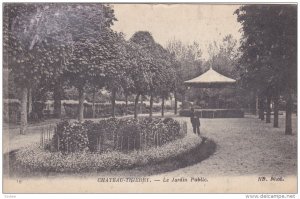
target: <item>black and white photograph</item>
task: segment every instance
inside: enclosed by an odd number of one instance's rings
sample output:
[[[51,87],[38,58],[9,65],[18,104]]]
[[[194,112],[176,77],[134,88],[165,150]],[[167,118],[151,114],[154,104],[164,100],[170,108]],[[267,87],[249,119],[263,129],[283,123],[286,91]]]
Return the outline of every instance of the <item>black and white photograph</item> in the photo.
[[[2,193],[9,197],[19,193],[164,193],[250,194],[245,198],[270,198],[268,194],[280,194],[281,198],[296,198],[298,178],[297,111],[297,3],[137,3],[65,2],[3,2],[2,10]]]

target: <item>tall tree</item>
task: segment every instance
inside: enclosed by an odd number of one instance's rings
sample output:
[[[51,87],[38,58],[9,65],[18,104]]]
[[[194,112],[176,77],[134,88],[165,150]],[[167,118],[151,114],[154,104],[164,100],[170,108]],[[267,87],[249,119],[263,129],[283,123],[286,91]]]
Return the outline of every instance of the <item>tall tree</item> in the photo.
[[[293,5],[248,5],[246,6],[242,6],[235,12],[238,17],[238,21],[242,24],[243,34],[241,50],[243,52],[240,63],[244,69],[243,76],[248,83],[251,80],[252,87],[265,95],[272,93],[277,95],[272,97],[276,99],[281,95],[285,96],[286,106],[286,125],[285,134],[292,134],[291,119],[293,101],[291,96],[296,90],[296,77],[297,66],[296,62],[297,58],[297,47],[296,43],[297,39],[297,7]],[[278,120],[277,117],[274,121]]]
[[[123,88],[125,88],[125,90],[129,87],[129,83],[126,72],[128,72],[128,68],[130,67],[130,63],[126,54],[126,48],[127,42],[126,42],[122,33],[118,34],[116,32],[112,40],[110,40],[110,45],[114,46],[115,47],[111,49],[111,54],[113,55],[111,63],[105,67],[105,71],[104,72],[106,76],[106,85],[107,89],[111,91],[112,116],[113,117],[115,117],[115,108],[116,94],[121,91],[122,85],[124,82]]]
[[[146,54],[148,62],[144,63],[144,68],[146,71],[147,76],[145,77],[149,80],[148,83],[148,90],[145,91],[150,97],[150,109],[149,116],[152,117],[153,102],[154,98],[158,96],[162,99],[162,115],[164,111],[164,101],[171,91],[174,86],[174,78],[170,78],[170,68],[173,67],[171,60],[171,56],[169,52],[162,47],[162,46],[155,42],[150,32],[144,31],[137,31],[130,40],[140,46]]]
[[[19,27],[25,25],[29,19],[29,15],[31,15],[36,10],[35,6],[28,6],[19,4],[12,6],[8,4],[4,4],[4,9],[3,19],[4,25],[3,29],[4,54],[4,67],[9,68],[10,73],[13,77],[16,84],[21,90],[21,124],[20,133],[25,135],[27,124],[27,107],[28,89],[38,78],[33,76],[33,73],[37,70],[31,70],[37,67],[29,63],[33,60],[33,56],[28,52],[29,48],[28,44],[20,37],[25,37],[24,35],[20,36],[19,35],[21,31]],[[36,74],[37,76],[40,74]]]
[[[101,32],[96,38],[86,38],[78,40],[74,43],[73,48],[73,52],[66,69],[65,73],[71,85],[72,85],[78,89],[79,97],[78,120],[81,121],[83,120],[83,115],[85,95],[85,90],[89,83],[90,82],[95,84],[95,81],[99,81],[99,85],[106,80],[109,74],[107,73],[116,71],[115,66],[115,52],[114,46],[110,45],[114,39],[115,33],[109,30]]]
[[[154,63],[154,58],[152,53],[155,43],[153,38],[149,32],[143,31],[138,31],[132,36],[130,40],[131,44],[128,49],[128,51],[132,57],[131,59],[131,63],[132,68],[131,73],[131,78],[133,82],[132,93],[136,93],[135,102],[135,106],[134,117],[137,118],[137,107],[140,95],[145,95],[150,92],[150,105],[153,101],[153,94],[151,94],[153,89],[153,75],[156,67]],[[137,52],[133,52],[137,50]]]
[[[170,95],[170,93],[175,91],[176,77],[176,72],[175,65],[172,64],[175,62],[174,58],[168,51],[158,44],[156,46],[155,53],[156,51],[155,58],[156,62],[155,65],[160,67],[156,70],[153,76],[153,91],[156,95],[160,97],[162,102],[161,111],[161,115],[164,116],[164,111],[165,99],[167,99]]]
[[[78,117],[79,121],[83,121],[83,115],[85,95],[85,88],[90,80],[94,81],[96,76],[101,79],[105,78],[105,69],[111,64],[112,54],[113,56],[112,50],[114,47],[109,44],[115,36],[115,34],[110,28],[110,27],[115,19],[111,7],[101,4],[75,4],[68,9],[66,15],[68,21],[67,28],[69,34],[72,39],[72,55],[68,61],[67,67],[65,71],[67,77],[70,83],[78,89],[79,97]]]
[[[191,43],[193,44],[184,44],[179,40],[174,39],[167,42],[166,48],[170,54],[174,56],[175,61],[174,59],[173,65],[176,72],[176,78],[174,94],[175,99],[176,103],[179,96],[181,96],[181,98],[182,104],[185,100],[185,99],[187,92],[186,86],[182,83],[185,81],[195,77],[196,75],[200,75],[203,71],[202,66],[203,62],[202,57],[202,52],[200,48],[200,45],[196,42]]]
[[[46,76],[54,77],[54,72],[57,68],[53,66],[62,66],[60,58],[64,58],[65,53],[61,53],[59,48],[66,46],[73,51],[73,44],[82,37],[95,37],[98,33],[102,29],[110,26],[115,19],[113,14],[113,10],[108,6],[100,4],[6,4],[4,10],[5,21],[4,32],[4,43],[6,51],[5,61],[10,68],[16,82],[22,90],[21,105],[21,133],[25,133],[27,122],[27,98],[28,92],[32,87]],[[52,45],[47,45],[49,40]]]

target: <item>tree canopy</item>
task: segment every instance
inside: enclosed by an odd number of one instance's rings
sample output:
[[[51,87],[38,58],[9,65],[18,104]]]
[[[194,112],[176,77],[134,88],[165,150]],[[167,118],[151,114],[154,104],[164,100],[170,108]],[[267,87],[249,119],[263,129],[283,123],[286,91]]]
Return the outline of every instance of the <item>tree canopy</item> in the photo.
[[[297,10],[296,6],[286,5],[249,5],[247,6],[243,6],[235,12],[238,17],[238,21],[242,24],[243,36],[240,49],[243,53],[241,57],[240,62],[242,72],[241,75],[249,86],[255,88],[262,90],[265,90],[269,88],[276,89],[285,90],[285,88],[296,88],[296,73],[297,67],[295,62],[297,55],[297,46],[295,41],[297,41]]]
[[[270,109],[271,97],[275,103],[275,108],[274,127],[278,127],[278,99],[281,94],[285,97],[286,105],[286,134],[291,134],[292,130],[291,126],[291,118],[293,102],[292,95],[296,91],[297,83],[297,5],[247,5],[241,7],[234,12],[237,14],[237,20],[242,24],[243,36],[240,49],[242,53],[239,63],[239,69],[242,81],[244,86],[257,92],[261,99],[260,100],[261,119],[264,119],[264,98],[267,97],[267,123],[270,119]]]

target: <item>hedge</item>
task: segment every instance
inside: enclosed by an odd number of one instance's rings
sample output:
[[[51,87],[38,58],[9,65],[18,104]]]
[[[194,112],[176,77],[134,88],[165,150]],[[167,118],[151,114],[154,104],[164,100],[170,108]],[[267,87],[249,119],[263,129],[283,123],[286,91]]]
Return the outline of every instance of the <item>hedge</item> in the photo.
[[[97,118],[110,117],[112,112],[112,108],[111,104],[95,104],[95,118]],[[63,105],[65,110],[66,117],[71,118],[76,118],[78,115],[78,104],[68,104],[64,103]],[[120,116],[125,115],[126,113],[126,105],[124,104],[115,104],[115,115]],[[84,104],[84,118],[92,118],[93,114],[92,107],[92,105],[88,104]],[[141,105],[139,102],[137,109],[138,111],[142,110],[143,113],[149,113],[150,111],[150,107],[145,104]],[[134,112],[134,104],[130,102],[127,106],[127,113],[129,114],[133,114]],[[153,106],[152,112],[158,112],[161,110],[161,106]],[[169,106],[165,106],[166,111],[167,110],[172,108]]]
[[[11,102],[5,103],[4,101],[3,106],[3,118],[4,122],[16,123],[20,121],[20,106],[19,102]]]
[[[195,135],[191,134],[188,136],[174,141],[157,148],[150,148],[143,151],[134,151],[130,153],[123,153],[119,151],[108,152],[100,154],[88,152],[79,152],[67,154],[67,155],[60,152],[52,152],[44,150],[37,145],[34,145],[23,148],[16,152],[16,161],[14,165],[18,166],[18,169],[24,172],[76,172],[91,172],[118,169],[127,169],[153,163],[158,163],[165,160],[187,152],[198,146],[201,142],[201,138]]]
[[[195,109],[195,113],[198,117],[203,118],[242,118],[244,117],[244,113],[242,110],[238,109],[214,109],[216,110],[206,109],[208,110],[203,109],[199,110],[200,109]],[[179,115],[181,116],[190,117],[191,115],[191,110],[189,109],[182,109],[184,110],[180,110]]]
[[[20,113],[21,109],[19,100],[15,100],[11,99],[12,100],[4,100],[3,105],[3,118],[4,122],[11,123],[15,123],[15,124],[20,122]],[[33,105],[33,110],[32,114],[28,116],[28,120],[29,122],[33,122],[41,120],[46,117],[43,114],[43,110],[45,106],[45,104],[40,102],[34,102]]]
[[[6,99],[3,103],[3,118],[4,122],[11,123],[20,123],[20,104],[19,100],[11,99]],[[28,120],[35,122],[40,120],[49,118],[53,116],[50,110],[45,110],[45,102],[34,102],[33,107],[33,114],[28,117]],[[95,103],[95,118],[103,118],[111,116],[112,107],[110,103]],[[66,118],[77,118],[78,114],[78,104],[70,103],[66,103],[62,102],[64,113]],[[115,115],[120,116],[125,115],[126,111],[126,107],[125,103],[123,104],[115,104]],[[91,103],[84,103],[84,118],[92,118],[93,114],[92,107]],[[149,113],[151,108],[144,103],[142,106],[139,102],[138,107],[138,111],[142,110],[143,113]],[[127,110],[127,114],[134,114],[134,103],[128,103]],[[161,110],[161,106],[154,105],[152,111],[154,112],[158,112]],[[169,106],[165,106],[166,111],[172,108]]]
[[[52,151],[56,149],[63,152],[75,152],[80,151],[87,150],[89,142],[88,135],[88,130],[82,123],[76,122],[71,123],[67,121],[63,121],[59,123],[58,122],[52,141],[49,146]]]
[[[67,153],[79,151],[83,151],[88,149],[93,152],[101,152],[109,150],[131,151],[143,149],[155,146],[160,146],[178,138],[185,136],[185,134],[181,133],[180,124],[175,120],[171,118],[167,118],[163,120],[158,118],[138,118],[140,119],[126,118],[121,119],[113,118],[109,118],[97,122],[89,121],[85,121],[84,123],[63,121],[57,124],[56,130],[52,142],[52,146],[47,147],[54,151],[60,151]]]

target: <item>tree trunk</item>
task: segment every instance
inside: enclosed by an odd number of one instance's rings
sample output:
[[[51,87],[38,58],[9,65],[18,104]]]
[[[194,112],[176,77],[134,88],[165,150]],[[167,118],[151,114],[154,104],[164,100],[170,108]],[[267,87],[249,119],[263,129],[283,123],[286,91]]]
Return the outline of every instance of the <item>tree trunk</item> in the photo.
[[[286,116],[285,133],[287,135],[292,135],[292,100],[291,91],[287,91],[290,93],[287,94],[286,105]]]
[[[263,121],[265,118],[265,100],[266,99],[262,98],[261,107],[261,112],[262,116],[261,114],[261,120]]]
[[[134,118],[136,119],[138,115],[137,111],[137,107],[139,99],[140,94],[137,94],[135,99],[134,112]]]
[[[54,87],[53,93],[54,103],[54,114],[55,118],[61,118],[61,85],[58,83],[56,83]]]
[[[260,118],[263,122],[264,118],[264,98],[260,97],[259,100],[259,120]]]
[[[271,96],[267,96],[267,103],[266,107],[267,105],[266,110],[266,123],[271,123]]]
[[[182,107],[180,108],[185,109],[187,107],[184,106],[185,100],[185,93],[183,93],[182,96]]]
[[[142,115],[143,111],[143,96],[141,96],[141,101],[140,112]]]
[[[262,101],[260,97],[258,99],[258,118],[261,119],[262,117],[261,111]]]
[[[128,115],[128,95],[129,94],[125,93],[125,115]]]
[[[174,113],[176,116],[177,112],[177,93],[175,90],[174,95],[174,101],[175,99],[174,108]]]
[[[161,116],[164,117],[164,99],[165,101],[164,97],[162,97],[161,110]]]
[[[115,104],[116,94],[116,90],[114,89],[112,89],[111,103],[112,105],[112,113],[111,114],[114,119],[115,116]]]
[[[32,106],[33,108],[32,103],[33,103],[32,96],[32,89],[30,88],[26,89],[28,90],[28,107],[27,114],[30,119],[31,119],[32,111]]]
[[[78,118],[79,122],[82,122],[84,118],[84,101],[85,97],[84,95],[84,91],[83,87],[79,88],[78,87],[79,95],[79,105],[78,112],[79,110],[78,114]]]
[[[277,94],[276,97],[275,95],[273,99],[274,103],[274,122],[273,126],[276,128],[280,127],[279,126],[278,120],[279,118],[279,102]]]
[[[259,105],[259,101],[258,96],[256,96],[255,101],[255,115],[258,115]]]
[[[96,89],[94,86],[93,90],[92,99],[92,118],[96,118],[95,109],[95,97]]]
[[[149,117],[152,118],[153,112],[153,95],[151,91],[150,96],[150,104]]]
[[[26,87],[24,87],[23,89],[22,87],[21,94],[21,109],[20,116],[21,116],[20,121],[21,125],[20,123],[20,134],[26,134],[27,124],[27,99],[28,91]]]

